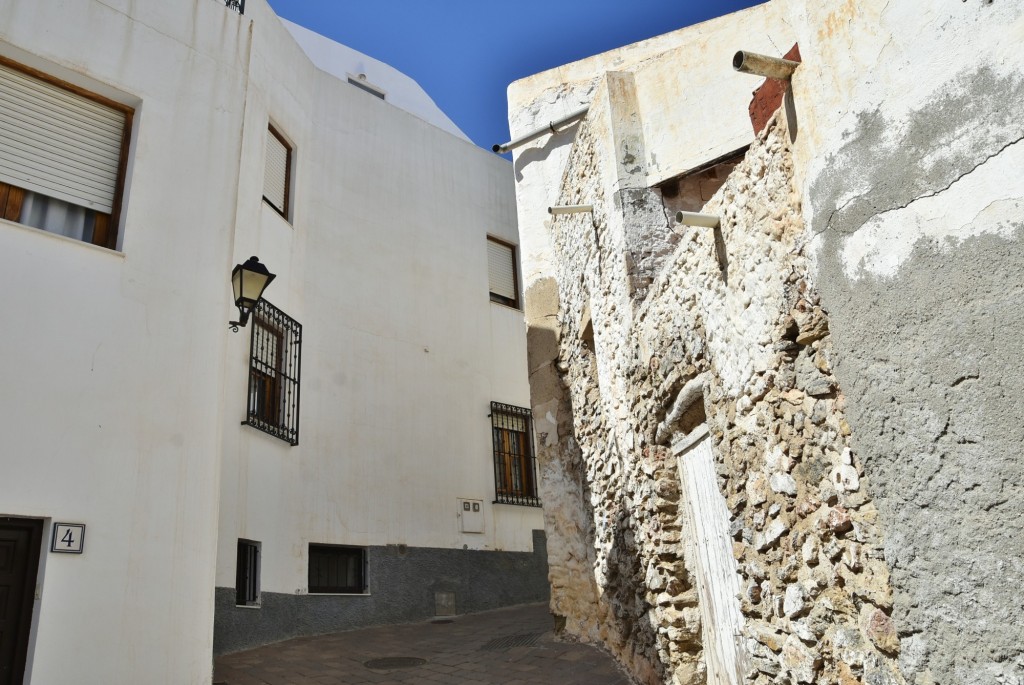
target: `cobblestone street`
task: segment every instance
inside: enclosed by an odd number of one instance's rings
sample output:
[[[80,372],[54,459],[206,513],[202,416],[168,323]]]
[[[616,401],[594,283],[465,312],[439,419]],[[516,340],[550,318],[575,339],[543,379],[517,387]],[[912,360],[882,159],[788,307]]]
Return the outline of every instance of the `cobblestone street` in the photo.
[[[414,683],[521,685],[531,684],[570,685],[629,685],[609,655],[591,646],[558,641],[553,637],[547,604],[535,604],[420,623],[378,627],[314,637],[299,638],[217,658],[214,684],[233,685],[335,685]]]

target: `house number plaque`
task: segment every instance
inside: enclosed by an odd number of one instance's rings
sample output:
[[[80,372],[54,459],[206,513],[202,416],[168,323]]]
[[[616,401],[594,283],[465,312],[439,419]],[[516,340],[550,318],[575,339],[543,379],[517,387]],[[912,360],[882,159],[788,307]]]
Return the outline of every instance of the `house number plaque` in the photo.
[[[64,553],[82,554],[84,549],[84,544],[85,524],[54,523],[53,534],[51,545],[51,552]]]

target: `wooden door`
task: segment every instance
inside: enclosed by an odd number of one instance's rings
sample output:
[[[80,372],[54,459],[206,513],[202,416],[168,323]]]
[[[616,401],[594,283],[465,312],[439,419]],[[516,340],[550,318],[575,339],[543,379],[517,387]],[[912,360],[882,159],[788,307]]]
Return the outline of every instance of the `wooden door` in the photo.
[[[43,525],[42,520],[9,518],[0,518],[0,685],[20,685],[23,679],[26,661]]]
[[[684,504],[682,512],[687,551],[687,564],[695,577],[702,619],[703,641],[708,685],[742,685],[746,662],[740,635],[743,621],[738,600],[740,583],[729,530],[729,512],[719,487],[707,427],[702,424],[684,438],[674,442],[673,448],[678,460]]]

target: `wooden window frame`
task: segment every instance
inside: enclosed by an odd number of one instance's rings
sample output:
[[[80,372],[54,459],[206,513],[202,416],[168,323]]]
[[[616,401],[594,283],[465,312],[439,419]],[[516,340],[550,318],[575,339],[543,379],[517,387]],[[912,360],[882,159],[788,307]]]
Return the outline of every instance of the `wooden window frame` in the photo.
[[[309,556],[308,560],[307,587],[309,594],[369,594],[368,575],[368,560],[367,549],[364,547],[315,543],[309,543],[308,548]],[[358,577],[356,585],[327,584],[323,585],[314,583],[314,560],[335,556],[337,561],[357,558]]]
[[[514,298],[508,298],[490,291],[490,282],[489,285],[489,295],[491,301],[500,304],[516,309],[521,309],[520,296],[520,289],[518,269],[519,264],[518,249],[517,245],[493,236],[488,235],[487,240],[503,246],[509,248],[511,252],[512,265],[513,285],[515,296]],[[488,276],[490,279],[490,273],[488,269]]]
[[[129,153],[135,110],[131,107],[88,90],[33,68],[0,56],[0,64],[23,73],[29,76],[121,112],[125,115],[125,122],[122,134],[112,210],[110,214],[93,211],[95,216],[95,222],[91,244],[113,250],[117,248]],[[21,205],[25,190],[13,185],[0,183],[0,193],[3,197],[0,207],[0,216],[7,220],[20,223]]]
[[[268,130],[282,145],[286,151],[285,177],[284,182],[283,209],[279,209],[263,194],[263,201],[286,220],[290,222],[291,210],[291,198],[290,198],[292,179],[292,168],[294,147],[279,131],[272,123],[268,123]]]
[[[253,395],[252,410],[256,419],[276,428],[282,427],[284,423],[282,415],[280,369],[276,367],[259,368],[254,360],[250,369]],[[256,337],[263,337],[270,340],[274,348],[273,356],[279,366],[284,350],[284,332],[266,321],[254,316],[253,325],[259,329],[255,333]]]

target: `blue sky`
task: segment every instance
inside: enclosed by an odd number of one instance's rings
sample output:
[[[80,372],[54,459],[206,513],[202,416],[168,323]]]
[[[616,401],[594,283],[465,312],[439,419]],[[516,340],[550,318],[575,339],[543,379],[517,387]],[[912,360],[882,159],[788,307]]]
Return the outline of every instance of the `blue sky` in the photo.
[[[437,104],[475,143],[485,148],[508,139],[506,88],[510,82],[541,71],[760,3],[756,0],[524,0],[511,3],[494,0],[380,0],[376,2],[341,0],[268,0],[277,14],[395,67],[417,81]]]

